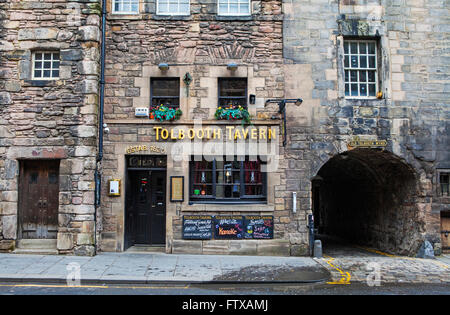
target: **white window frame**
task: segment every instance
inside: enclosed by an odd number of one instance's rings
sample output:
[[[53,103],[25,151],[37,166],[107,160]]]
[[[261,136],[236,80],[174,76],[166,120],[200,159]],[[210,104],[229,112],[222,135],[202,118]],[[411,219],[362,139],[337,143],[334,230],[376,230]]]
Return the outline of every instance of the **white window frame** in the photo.
[[[217,11],[219,16],[251,16],[252,12],[251,4],[251,0],[247,0],[248,4],[249,11],[244,13],[239,12],[237,13],[230,13],[230,3],[237,3],[238,5],[238,11],[240,11],[240,7],[239,3],[242,2],[239,0],[222,0],[222,2],[225,2],[226,1],[228,5],[228,9],[226,13],[221,13],[220,10],[220,4],[221,0],[217,0]],[[243,2],[245,2],[245,1],[241,1]]]
[[[186,12],[181,12],[180,9],[180,0],[166,0],[167,2],[168,10],[170,7],[169,3],[172,2],[177,2],[177,6],[178,8],[177,12],[160,12],[160,0],[156,0],[157,14],[158,15],[166,15],[170,16],[172,15],[185,16],[190,15],[190,4],[191,6],[190,0],[188,2],[188,11]]]
[[[140,1],[138,0],[112,0],[112,13],[115,14],[124,14],[126,15],[139,14],[140,8],[139,9]],[[115,8],[116,2],[119,2],[119,7],[123,7],[123,1],[126,1],[131,3],[136,2],[137,4],[137,11],[116,11]]]
[[[60,65],[60,59],[53,59],[54,55],[55,54],[56,54],[60,55],[59,51],[36,51],[32,53],[32,79],[35,80],[58,80],[60,77],[60,73],[61,69]],[[35,72],[36,54],[43,54],[42,59],[38,60],[39,61],[43,63],[45,62],[44,55],[45,54],[51,54],[50,67],[49,69],[45,69],[50,71],[50,77],[37,77],[35,76]],[[59,67],[54,69],[53,66],[53,62],[56,62],[54,61],[59,61]],[[53,77],[53,70],[57,70],[59,71],[59,75],[57,77]],[[37,70],[41,70],[43,75],[44,68],[44,64],[42,64],[42,67]]]
[[[376,99],[379,91],[378,70],[378,44],[376,40],[354,40],[344,39],[344,51],[343,66],[344,70],[343,74],[344,88],[344,95],[346,99]],[[369,95],[369,80],[368,75],[369,71],[374,71],[375,75],[375,95]],[[351,56],[357,56],[358,62],[358,67],[351,67]],[[375,54],[369,54],[368,47],[369,42],[375,44]],[[351,89],[352,83],[358,85],[358,95],[351,95],[352,91]],[[361,95],[360,84],[365,84],[367,88],[367,96]],[[362,68],[360,66],[360,56],[366,56],[366,67]],[[351,52],[351,43],[357,43],[358,51],[356,54]],[[360,50],[360,44],[365,42],[366,46],[366,53],[361,55]],[[369,67],[369,57],[374,55],[375,59],[375,63],[374,67]],[[359,75],[361,71],[366,71],[366,81],[360,81]],[[351,76],[350,71],[357,71],[357,81],[351,81]],[[345,88],[348,83],[349,87],[349,95],[345,95]],[[348,53],[345,53],[345,45],[349,43],[349,49]],[[348,56],[349,60],[348,67],[345,66],[345,60]],[[348,82],[346,81],[346,77],[345,75],[346,71],[349,71]]]

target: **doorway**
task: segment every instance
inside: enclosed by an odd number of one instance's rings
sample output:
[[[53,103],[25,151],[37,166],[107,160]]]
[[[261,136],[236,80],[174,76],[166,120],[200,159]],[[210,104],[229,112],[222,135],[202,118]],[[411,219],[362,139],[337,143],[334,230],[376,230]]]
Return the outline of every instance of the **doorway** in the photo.
[[[166,173],[165,164],[160,162],[158,167],[140,167],[138,166],[149,165],[145,163],[140,164],[136,167],[129,167],[133,164],[128,163],[126,190],[125,221],[125,246],[124,250],[134,245],[165,246],[166,220]],[[147,159],[153,157],[144,156],[140,159]]]
[[[19,239],[57,239],[58,221],[59,195],[59,160],[25,160],[20,163],[19,192]]]

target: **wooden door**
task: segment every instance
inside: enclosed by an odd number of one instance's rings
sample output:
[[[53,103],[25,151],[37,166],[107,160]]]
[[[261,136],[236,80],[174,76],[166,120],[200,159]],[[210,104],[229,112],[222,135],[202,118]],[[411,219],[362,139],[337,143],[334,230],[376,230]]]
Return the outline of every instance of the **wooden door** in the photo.
[[[162,171],[152,171],[152,200],[151,223],[151,245],[161,245],[165,244],[165,227],[166,205],[166,172]]]
[[[35,160],[33,161],[23,161],[21,164],[19,184],[20,188],[19,195],[19,215],[20,233],[19,237],[23,239],[56,239],[57,235],[58,221],[59,191],[59,160]]]
[[[441,235],[442,249],[447,252],[450,251],[450,216],[446,217],[447,216],[441,216]]]
[[[144,171],[129,171],[126,198],[125,249],[135,244],[150,245],[163,245],[165,242],[165,190],[165,172],[146,170]]]

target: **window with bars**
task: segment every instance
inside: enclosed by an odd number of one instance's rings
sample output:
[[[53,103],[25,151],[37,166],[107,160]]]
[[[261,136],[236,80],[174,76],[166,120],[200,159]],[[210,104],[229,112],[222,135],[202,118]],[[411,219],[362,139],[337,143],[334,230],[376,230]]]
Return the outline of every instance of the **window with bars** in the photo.
[[[240,159],[236,157],[230,161],[224,157],[220,160],[215,160],[209,161],[204,158],[200,161],[196,161],[193,156],[190,163],[190,200],[194,202],[208,201],[213,202],[242,202],[265,201],[267,193],[266,184],[266,173],[261,171],[261,166],[264,162],[259,159],[253,161],[247,157]]]
[[[344,61],[345,83],[345,96],[351,98],[371,98],[377,96],[378,86],[377,55],[377,42],[373,40],[369,41],[353,40],[344,40]]]
[[[156,107],[160,105],[164,105],[171,108],[179,108],[180,104],[180,78],[151,78],[151,107]]]
[[[134,14],[139,13],[139,0],[113,0],[113,13],[128,14]]]
[[[55,79],[59,78],[60,70],[60,56],[59,52],[34,52],[33,55],[33,79],[48,80]]]
[[[218,0],[218,14],[221,15],[228,15],[232,16],[243,15],[249,15],[251,14],[250,9],[250,0]]]
[[[189,15],[190,13],[190,0],[157,0],[157,14],[164,15]]]
[[[219,78],[218,84],[219,88],[219,94],[218,107],[235,107],[242,106],[243,108],[247,108],[247,78]]]

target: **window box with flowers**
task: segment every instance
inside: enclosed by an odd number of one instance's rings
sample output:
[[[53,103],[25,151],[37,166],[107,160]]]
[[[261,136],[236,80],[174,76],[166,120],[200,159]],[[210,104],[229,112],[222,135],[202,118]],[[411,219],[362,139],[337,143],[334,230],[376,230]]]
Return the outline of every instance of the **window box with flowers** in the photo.
[[[235,106],[231,105],[227,107],[218,107],[218,108],[215,113],[215,118],[218,120],[242,120],[244,124],[245,123],[250,124],[251,122],[251,116],[246,108],[245,108],[241,106]]]
[[[164,105],[160,105],[150,109],[150,119],[154,119],[154,120],[162,122],[165,121],[172,121],[179,120],[182,114],[182,111],[178,108],[172,108]]]

